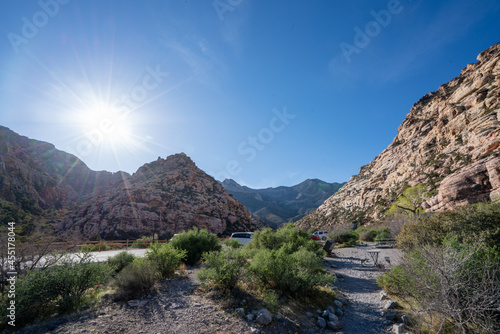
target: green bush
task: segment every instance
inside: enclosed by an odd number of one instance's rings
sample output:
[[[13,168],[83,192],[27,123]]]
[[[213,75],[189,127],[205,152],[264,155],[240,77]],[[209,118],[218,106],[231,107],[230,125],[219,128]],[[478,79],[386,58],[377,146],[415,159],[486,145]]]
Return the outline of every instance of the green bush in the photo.
[[[337,243],[342,244],[349,245],[347,246],[355,245],[358,239],[358,236],[355,231],[352,230],[349,226],[345,225],[341,225],[334,228],[330,233],[330,238]]]
[[[458,237],[459,242],[473,244],[479,241],[484,243],[489,247],[496,247],[500,248],[500,203],[494,203],[492,204],[477,204],[462,207],[453,211],[439,212],[424,216],[417,219],[412,223],[403,226],[403,230],[398,237],[398,245],[405,250],[409,250],[417,246],[427,244],[438,245],[442,244],[445,238],[456,236]]]
[[[108,258],[107,262],[108,266],[114,270],[115,275],[118,273],[135,260],[137,258],[134,255],[125,251],[123,251],[118,254],[112,257]]]
[[[178,235],[170,241],[170,245],[175,248],[181,250],[186,250],[187,252],[185,263],[189,265],[194,265],[200,260],[203,253],[207,252],[220,250],[221,248],[217,235],[210,233],[205,229],[199,230],[195,227],[193,229]]]
[[[325,273],[322,267],[323,259],[313,252],[303,247],[294,252],[290,253],[291,245],[287,244],[277,250],[261,249],[257,252],[253,258],[250,266],[250,270],[258,279],[264,287],[274,289],[286,294],[293,295],[309,290],[318,285],[326,285],[332,281],[331,275]]]
[[[314,253],[319,256],[323,256],[325,254],[320,244],[312,240],[310,235],[307,232],[296,229],[294,224],[288,224],[276,231],[268,228],[258,231],[253,234],[252,242],[246,245],[247,249],[261,249],[276,250],[280,249],[287,244],[288,252],[292,253],[296,251],[300,248],[304,248]]]
[[[82,305],[84,299],[84,295],[92,288],[99,284],[106,282],[109,278],[112,270],[105,265],[93,262],[89,254],[85,253],[78,257],[68,255],[62,258],[57,266],[50,267],[44,270],[36,269],[28,271],[25,275],[19,277],[16,283],[16,324],[23,325],[34,321],[37,319],[43,319],[48,317],[54,313],[64,314],[75,310]],[[3,303],[0,313],[5,312],[7,306]],[[8,302],[4,294],[2,303]],[[2,313],[2,320],[7,319]]]
[[[175,273],[175,271],[186,257],[188,252],[185,250],[175,248],[169,244],[152,244],[148,249],[146,253],[146,258],[150,260],[153,263],[155,263],[159,272],[163,278],[167,278],[172,277]]]
[[[154,286],[158,278],[158,273],[156,264],[145,258],[139,258],[134,260],[131,264],[124,268],[115,278],[115,284],[118,288],[117,297],[120,299],[133,299],[141,296]]]
[[[391,238],[391,236],[390,232],[386,232],[384,231],[382,232],[377,234],[375,238],[375,241],[377,241],[385,239]]]
[[[198,275],[199,281],[208,282],[226,289],[232,289],[236,286],[245,267],[247,261],[240,249],[225,248],[221,251],[217,251],[205,253],[203,255],[205,266],[199,270]]]
[[[230,248],[237,249],[242,247],[242,244],[240,243],[236,240],[232,239],[227,239],[224,241],[224,245]]]

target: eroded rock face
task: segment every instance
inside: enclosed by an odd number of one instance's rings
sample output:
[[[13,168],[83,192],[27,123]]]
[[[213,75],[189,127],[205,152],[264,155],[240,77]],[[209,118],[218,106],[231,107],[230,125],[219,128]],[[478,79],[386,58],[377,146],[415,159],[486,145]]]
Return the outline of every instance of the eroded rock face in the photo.
[[[104,187],[119,180],[127,179],[130,175],[124,172],[113,173],[105,171],[94,171],[90,169],[79,159],[73,155],[56,149],[52,144],[24,137],[5,127],[0,126],[0,199],[18,205],[24,210],[39,213],[43,210],[50,210],[59,209],[75,203],[83,198]]]
[[[238,231],[256,230],[257,226],[244,206],[231,196],[217,181],[200,170],[189,157],[182,153],[157,160],[143,166],[129,178],[99,192],[87,200],[69,217],[60,224],[58,230],[69,231],[83,238],[99,235],[107,239],[127,239],[157,233],[161,239],[194,227],[205,228],[211,232],[223,235]]]
[[[436,211],[449,210],[463,205],[487,201],[497,193],[500,189],[500,175],[499,171],[500,165],[500,156],[496,156],[480,160],[446,177],[440,184],[438,195],[432,198],[425,204],[425,208],[431,211]]]
[[[443,85],[435,92],[426,95],[414,104],[406,118],[398,129],[398,134],[390,145],[369,164],[360,168],[360,173],[352,177],[348,183],[319,207],[316,211],[305,217],[297,224],[301,227],[326,227],[337,224],[349,223],[355,220],[367,222],[382,218],[385,211],[396,198],[409,186],[424,184],[432,197],[427,199],[423,207],[430,211],[446,210],[462,205],[498,197],[500,190],[499,165],[500,145],[500,43],[494,45],[480,54],[476,63],[467,65],[458,77]]]

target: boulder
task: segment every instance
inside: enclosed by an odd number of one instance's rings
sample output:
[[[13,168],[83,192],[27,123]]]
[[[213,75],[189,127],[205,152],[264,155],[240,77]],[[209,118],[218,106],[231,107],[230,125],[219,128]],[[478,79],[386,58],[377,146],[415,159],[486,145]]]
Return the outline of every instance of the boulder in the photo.
[[[258,315],[255,321],[261,325],[268,325],[272,322],[273,316],[267,309],[263,309],[261,310],[260,310]]]
[[[318,317],[317,322],[316,321],[317,326],[323,329],[326,328],[327,324],[326,320],[322,317]]]
[[[389,300],[384,304],[384,309],[387,310],[395,308],[397,306],[397,302]]]

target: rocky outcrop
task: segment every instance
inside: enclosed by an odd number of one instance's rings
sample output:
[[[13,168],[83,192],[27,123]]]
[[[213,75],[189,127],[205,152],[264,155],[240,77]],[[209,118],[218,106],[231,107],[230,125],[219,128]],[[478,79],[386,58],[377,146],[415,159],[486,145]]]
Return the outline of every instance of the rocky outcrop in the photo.
[[[424,203],[424,209],[431,211],[435,211],[450,210],[463,205],[487,201],[495,198],[500,190],[500,156],[493,156],[476,162],[448,176],[440,183],[438,195],[430,199]]]
[[[343,183],[329,183],[316,179],[309,179],[299,184],[290,187],[282,186],[274,188],[258,189],[254,189],[240,185],[232,179],[227,179],[222,182],[222,186],[239,201],[250,211],[266,223],[273,227],[278,227],[288,222],[295,222],[311,212],[321,205],[324,201],[340,189]]]
[[[156,234],[161,238],[168,238],[174,234],[194,227],[203,228],[220,235],[227,235],[233,232],[254,230],[258,227],[244,206],[228,193],[217,181],[200,170],[189,157],[182,153],[154,161],[141,167],[130,177],[96,193],[77,208],[78,209],[61,223],[58,230],[74,233],[80,238],[87,238],[99,235],[106,239],[123,239]]]
[[[5,127],[0,126],[0,210],[8,204],[14,208],[37,215],[41,215],[42,211],[59,209],[71,205],[116,181],[128,178],[129,174],[122,172],[113,173],[105,171],[92,171],[80,160],[75,156],[56,149],[52,144],[31,139],[20,135]]]
[[[406,118],[398,129],[398,133],[391,144],[369,164],[360,168],[360,173],[354,176],[342,189],[327,200],[315,211],[301,220],[299,224],[302,228],[313,227],[324,227],[356,221],[364,223],[384,218],[384,213],[406,188],[421,184],[425,185],[427,189],[422,207],[429,211],[446,210],[460,205],[497,198],[500,191],[499,165],[500,151],[500,43],[494,45],[480,54],[476,63],[467,65],[458,77],[443,85],[436,91],[426,95],[414,104]]]

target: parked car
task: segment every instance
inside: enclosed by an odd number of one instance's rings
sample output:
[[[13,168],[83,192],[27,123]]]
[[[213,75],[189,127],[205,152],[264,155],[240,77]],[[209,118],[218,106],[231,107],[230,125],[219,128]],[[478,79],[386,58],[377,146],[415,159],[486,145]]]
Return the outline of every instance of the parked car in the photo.
[[[311,234],[311,239],[316,241],[321,239],[319,237],[319,236],[314,234]]]
[[[329,231],[323,230],[319,230],[321,231],[316,231],[313,233],[312,234],[313,240],[318,240],[313,238],[315,237],[313,236],[317,236],[319,240],[325,241],[329,239]]]
[[[244,245],[252,241],[253,232],[235,232],[237,233],[233,233],[230,238],[233,240],[237,240],[240,244]]]

